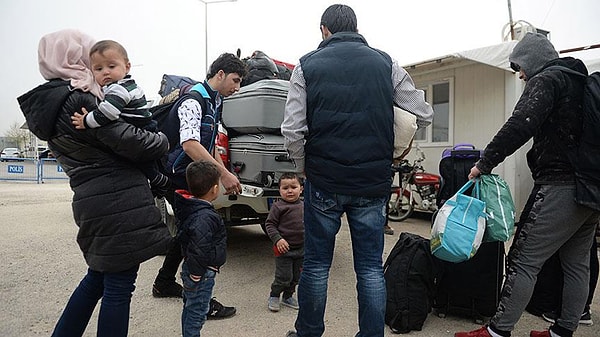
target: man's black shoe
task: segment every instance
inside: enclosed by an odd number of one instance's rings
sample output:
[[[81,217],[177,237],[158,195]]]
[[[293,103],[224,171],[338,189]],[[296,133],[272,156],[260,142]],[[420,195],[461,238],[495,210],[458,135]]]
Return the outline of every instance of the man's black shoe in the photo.
[[[230,307],[224,306],[220,303],[213,297],[210,301],[209,307],[209,311],[207,315],[207,319],[222,319],[230,317],[236,314],[236,307]]]
[[[175,282],[173,282],[165,286],[160,286],[160,287],[155,284],[153,285],[152,292],[153,297],[161,298],[165,298],[169,297],[174,298],[183,298],[183,289],[181,285]]]

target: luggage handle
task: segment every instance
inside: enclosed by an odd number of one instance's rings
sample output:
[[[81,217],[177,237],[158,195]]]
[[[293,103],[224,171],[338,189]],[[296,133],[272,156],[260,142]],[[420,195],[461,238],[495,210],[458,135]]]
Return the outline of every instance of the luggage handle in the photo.
[[[479,159],[481,156],[481,151],[479,150],[453,150],[451,151],[450,152],[452,157],[459,158],[470,158]]]
[[[473,144],[465,143],[459,143],[455,145],[454,145],[452,149],[453,150],[464,150],[466,149],[471,150],[475,150],[475,146]]]
[[[476,149],[474,145],[469,143],[458,143],[451,148],[447,148],[442,151],[442,159],[449,157],[471,158],[469,157],[479,158],[481,155],[481,151]]]

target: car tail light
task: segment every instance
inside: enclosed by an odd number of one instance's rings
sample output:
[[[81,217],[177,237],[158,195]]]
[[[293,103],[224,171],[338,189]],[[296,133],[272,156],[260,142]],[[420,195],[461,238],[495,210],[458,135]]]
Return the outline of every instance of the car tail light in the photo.
[[[219,154],[220,155],[224,165],[226,168],[230,169],[229,156],[228,136],[224,133],[220,132],[217,134],[216,145],[216,149]]]

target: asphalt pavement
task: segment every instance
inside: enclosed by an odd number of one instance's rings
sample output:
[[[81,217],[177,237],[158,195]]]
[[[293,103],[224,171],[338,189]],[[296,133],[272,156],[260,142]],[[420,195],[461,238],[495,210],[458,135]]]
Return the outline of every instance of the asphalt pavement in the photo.
[[[76,231],[70,204],[72,194],[66,182],[57,181],[43,184],[28,182],[0,182],[0,245],[2,260],[0,270],[0,336],[15,337],[49,336],[68,298],[86,271],[86,266],[75,241]],[[237,306],[237,313],[233,318],[207,321],[202,331],[202,336],[227,337],[283,337],[293,326],[297,311],[286,307],[276,314],[267,310],[267,301],[274,272],[274,261],[270,242],[257,224],[228,229],[228,260],[216,280],[214,294],[223,304]],[[135,337],[180,336],[181,299],[154,299],[151,294],[152,283],[164,257],[159,256],[142,264],[132,301],[129,335]],[[354,336],[358,329],[356,295],[349,230],[344,224],[339,234],[329,282],[328,301],[325,320],[326,328],[324,336],[347,337]],[[411,331],[408,336],[453,336],[454,332],[475,329],[481,326],[469,319],[453,316],[442,318],[431,312],[421,331]],[[385,238],[384,260],[403,230],[429,237],[430,220],[428,215],[421,215],[402,222],[389,222],[396,234]],[[531,329],[543,330],[549,325],[540,318],[524,313],[512,336],[528,336]],[[574,336],[600,337],[600,294],[593,303],[592,316],[597,325],[580,327]],[[84,336],[95,336],[97,309]],[[397,336],[386,327],[385,336]]]

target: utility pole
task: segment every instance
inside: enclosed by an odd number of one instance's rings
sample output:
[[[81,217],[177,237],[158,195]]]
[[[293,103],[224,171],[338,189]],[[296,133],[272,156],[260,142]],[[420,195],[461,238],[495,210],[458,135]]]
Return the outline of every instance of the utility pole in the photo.
[[[507,0],[508,5],[509,19],[510,30],[511,40],[515,40],[514,25],[512,14],[511,0]]]
[[[208,70],[208,22],[207,24],[208,16],[208,5],[210,4],[228,2],[235,2],[238,0],[211,0],[213,1],[205,0],[198,0],[204,4],[204,20],[205,28],[204,26],[205,36],[205,70],[208,75],[209,68]]]

